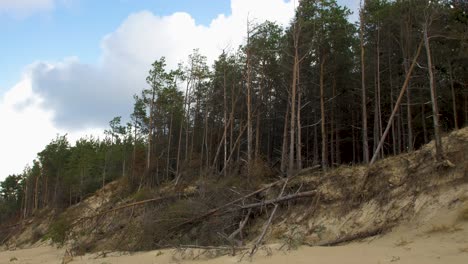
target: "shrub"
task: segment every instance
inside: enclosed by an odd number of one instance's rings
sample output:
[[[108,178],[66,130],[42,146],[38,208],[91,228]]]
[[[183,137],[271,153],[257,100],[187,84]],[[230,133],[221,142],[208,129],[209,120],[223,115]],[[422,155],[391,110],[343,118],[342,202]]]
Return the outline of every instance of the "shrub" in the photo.
[[[45,236],[42,238],[45,240],[50,238],[52,242],[62,246],[66,240],[68,231],[70,230],[71,226],[71,225],[70,221],[66,218],[62,216],[59,216],[56,221],[50,225],[49,229]]]

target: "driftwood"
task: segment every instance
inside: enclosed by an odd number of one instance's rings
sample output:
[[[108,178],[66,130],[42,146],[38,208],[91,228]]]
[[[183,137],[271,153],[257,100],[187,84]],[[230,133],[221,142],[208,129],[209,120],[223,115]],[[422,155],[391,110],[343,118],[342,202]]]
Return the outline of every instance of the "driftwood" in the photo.
[[[346,235],[340,238],[330,241],[323,242],[316,244],[310,246],[335,246],[343,243],[350,242],[356,240],[374,236],[381,234],[386,231],[392,228],[392,226],[387,226],[385,227],[379,227],[372,229],[360,232],[354,234]]]
[[[258,238],[256,242],[252,248],[249,255],[251,257],[255,254],[259,246],[262,242],[265,236],[269,226],[270,226],[274,216],[277,210],[278,206],[278,204],[276,203],[274,208],[270,215],[270,216],[267,223],[265,225],[260,236]],[[279,195],[278,196],[277,200],[282,198],[284,191],[289,181],[289,178],[287,178],[283,185],[283,186]]]
[[[246,250],[249,248],[245,247],[241,247],[225,246],[208,246],[190,245],[181,245],[177,248],[182,249],[195,249],[214,250],[234,250],[232,249],[239,250]]]

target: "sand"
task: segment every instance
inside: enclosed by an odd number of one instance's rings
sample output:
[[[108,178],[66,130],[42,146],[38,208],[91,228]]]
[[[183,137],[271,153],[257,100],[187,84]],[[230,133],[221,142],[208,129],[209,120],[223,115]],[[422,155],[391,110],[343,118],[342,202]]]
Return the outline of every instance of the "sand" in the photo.
[[[334,247],[313,247],[303,246],[290,251],[278,250],[279,244],[269,245],[271,251],[269,255],[265,249],[260,250],[250,263],[247,257],[241,263],[273,264],[296,263],[335,264],[341,263],[358,264],[398,263],[424,264],[439,263],[468,264],[468,222],[457,220],[459,212],[447,209],[439,212],[423,223],[417,221],[410,224],[404,224],[385,235],[369,238],[362,241]],[[126,253],[111,253],[104,257],[93,254],[75,257],[70,263],[90,263],[94,264],[115,263],[161,264],[166,263],[208,264],[221,263],[238,263],[240,256],[225,256],[208,259],[203,256],[193,261],[193,256],[199,253],[191,250],[192,255],[183,257],[174,250],[164,250],[130,254]],[[0,252],[0,263],[61,263],[66,250],[43,245],[39,247]]]
[[[261,249],[251,261],[246,256],[241,263],[275,264],[296,263],[331,264],[382,264],[387,263],[430,264],[434,263],[455,264],[468,264],[468,219],[466,215],[468,208],[468,186],[462,185],[457,192],[452,186],[440,195],[436,195],[437,201],[418,202],[420,209],[409,219],[388,233],[343,245],[332,247],[316,247],[302,246],[293,250],[279,250],[281,243],[268,245],[269,250]],[[59,249],[43,243],[26,248],[11,250],[0,250],[0,264],[13,263],[29,264],[44,263],[103,264],[120,263],[153,264],[176,263],[199,264],[232,263],[239,263],[240,255],[234,256],[225,256],[214,258],[203,255],[195,259],[193,257],[199,255],[200,251],[189,250],[183,257],[178,250],[170,250],[140,252],[131,254],[119,252],[109,253],[104,258],[102,254],[88,254],[84,256],[75,256],[73,259],[66,257],[66,248]]]

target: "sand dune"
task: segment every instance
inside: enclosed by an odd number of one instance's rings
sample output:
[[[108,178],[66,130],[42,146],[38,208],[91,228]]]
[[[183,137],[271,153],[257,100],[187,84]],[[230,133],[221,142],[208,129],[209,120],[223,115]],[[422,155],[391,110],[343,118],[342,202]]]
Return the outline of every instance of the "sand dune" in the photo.
[[[329,264],[345,263],[354,264],[400,263],[423,264],[439,263],[462,264],[468,263],[468,222],[459,220],[458,215],[468,204],[457,206],[458,209],[443,209],[431,215],[429,219],[419,219],[396,228],[391,232],[385,235],[365,239],[365,240],[335,247],[313,247],[303,246],[295,250],[285,251],[278,250],[279,244],[269,245],[271,251],[269,255],[265,249],[260,250],[250,263],[269,264],[300,263]],[[165,250],[131,254],[121,253],[111,253],[104,257],[94,254],[74,257],[70,263],[89,263],[93,264],[116,263],[137,263],[141,264],[148,263],[154,264],[173,263],[201,264],[228,263],[238,263],[240,256],[224,256],[216,258],[208,258],[202,255],[194,261],[194,256],[199,255],[198,251],[187,252],[184,256],[174,250]],[[65,249],[59,249],[49,246],[40,246],[33,248],[0,252],[0,263],[27,263],[31,264],[42,263],[61,263],[65,254]],[[248,263],[251,261],[246,257],[242,262]]]

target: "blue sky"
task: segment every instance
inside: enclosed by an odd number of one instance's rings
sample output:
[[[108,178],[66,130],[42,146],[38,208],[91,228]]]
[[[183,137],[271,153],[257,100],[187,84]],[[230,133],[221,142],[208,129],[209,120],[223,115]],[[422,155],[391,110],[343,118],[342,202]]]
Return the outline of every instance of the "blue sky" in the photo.
[[[83,62],[94,63],[99,59],[100,49],[99,44],[103,36],[111,32],[131,13],[146,10],[161,16],[169,15],[175,12],[184,11],[191,14],[199,24],[209,25],[213,18],[222,13],[226,14],[230,12],[230,0],[179,0],[175,1],[161,0],[73,0],[66,3],[62,2],[57,3],[54,9],[41,13],[34,13],[24,17],[18,17],[14,14],[0,13],[0,36],[2,36],[0,43],[0,90],[0,94],[17,82],[25,66],[37,60],[59,60],[65,57],[76,56]]]
[[[38,152],[58,134],[68,134],[69,141],[73,142],[84,135],[101,135],[109,120],[116,116],[128,117],[132,107],[132,95],[139,93],[146,85],[145,78],[152,62],[164,55],[169,68],[174,68],[180,62],[184,62],[194,49],[199,49],[201,54],[206,56],[210,65],[225,48],[233,50],[245,41],[247,16],[259,23],[268,20],[287,26],[294,14],[295,0],[88,0],[0,0],[0,124],[8,124],[6,129],[0,129],[0,180],[12,173],[20,173],[26,164],[32,162]],[[360,0],[338,0],[355,11]]]

